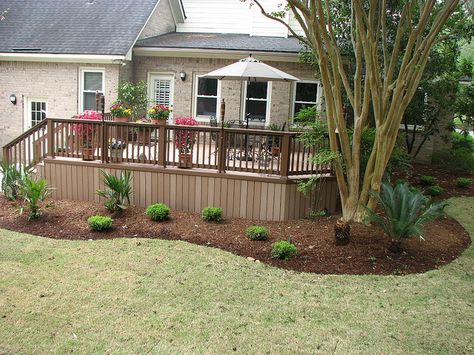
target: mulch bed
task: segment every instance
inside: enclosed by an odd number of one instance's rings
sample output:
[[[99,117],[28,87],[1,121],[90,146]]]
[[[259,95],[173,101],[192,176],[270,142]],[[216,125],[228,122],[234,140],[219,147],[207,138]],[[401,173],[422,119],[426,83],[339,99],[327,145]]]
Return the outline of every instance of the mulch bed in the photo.
[[[234,218],[228,219],[220,223],[208,223],[203,221],[199,214],[173,211],[171,220],[164,222],[152,222],[144,213],[144,208],[133,207],[114,217],[114,229],[109,232],[91,232],[86,222],[88,216],[96,214],[109,214],[101,204],[85,202],[54,201],[54,207],[47,210],[40,220],[28,221],[25,215],[20,217],[13,203],[0,196],[0,228],[58,239],[76,239],[80,240],[141,237],[174,240],[182,240],[197,244],[219,248],[255,261],[287,269],[325,274],[401,274],[422,272],[433,269],[448,263],[460,255],[470,243],[470,237],[458,222],[448,217],[427,224],[426,229],[425,242],[414,238],[403,242],[404,253],[396,254],[389,251],[389,240],[380,229],[356,224],[352,225],[352,240],[348,246],[336,246],[334,240],[334,226],[337,216],[315,220],[301,220],[285,222],[265,222]],[[280,239],[291,240],[298,248],[297,256],[287,261],[271,259],[271,244]],[[255,223],[265,226],[270,230],[270,238],[266,241],[250,241],[245,235],[245,229]]]

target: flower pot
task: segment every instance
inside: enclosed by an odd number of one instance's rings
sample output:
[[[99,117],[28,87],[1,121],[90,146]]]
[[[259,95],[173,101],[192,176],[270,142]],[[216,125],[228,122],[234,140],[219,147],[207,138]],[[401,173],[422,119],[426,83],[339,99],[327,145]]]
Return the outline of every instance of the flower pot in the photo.
[[[115,159],[122,158],[122,149],[118,148],[111,148],[110,151],[110,157],[115,160]]]
[[[178,167],[181,168],[192,168],[192,154],[190,153],[179,153],[179,163]]]
[[[127,117],[114,117],[114,121],[117,122],[128,122],[129,120],[129,118]]]
[[[163,126],[166,125],[166,119],[153,119],[152,117],[151,122],[154,126],[155,125]]]
[[[83,147],[82,150],[82,159],[85,161],[90,161],[94,160],[94,149],[91,147]]]
[[[280,147],[276,146],[277,147],[272,147],[271,152],[272,156],[278,156],[280,153]]]

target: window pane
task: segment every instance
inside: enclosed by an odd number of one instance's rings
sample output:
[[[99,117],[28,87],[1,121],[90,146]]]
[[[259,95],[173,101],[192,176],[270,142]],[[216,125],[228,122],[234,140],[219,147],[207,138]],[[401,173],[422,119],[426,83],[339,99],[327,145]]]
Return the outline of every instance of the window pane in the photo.
[[[198,95],[215,96],[217,96],[217,89],[218,83],[217,79],[198,78]]]
[[[297,83],[296,88],[296,94],[295,101],[316,102],[317,100],[317,84],[315,83]]]
[[[198,96],[197,101],[197,109],[196,111],[197,115],[212,116],[216,117],[217,107],[217,99],[213,98],[199,98]]]
[[[247,88],[247,97],[249,98],[253,98],[266,99],[267,97],[267,91],[268,83],[266,82],[250,82]]]
[[[88,110],[96,110],[96,104],[95,93],[84,93],[83,100],[83,111]]]
[[[102,91],[102,73],[96,72],[84,72],[84,90],[97,91]]]
[[[246,114],[250,113],[249,120],[251,122],[256,122],[265,123],[267,102],[265,101],[248,101],[246,107]]]

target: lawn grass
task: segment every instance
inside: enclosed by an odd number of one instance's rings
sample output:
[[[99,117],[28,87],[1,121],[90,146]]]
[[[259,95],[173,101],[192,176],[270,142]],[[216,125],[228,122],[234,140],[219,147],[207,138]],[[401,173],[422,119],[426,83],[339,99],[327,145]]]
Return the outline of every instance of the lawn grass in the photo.
[[[0,230],[0,353],[106,353],[329,353],[473,353],[474,318],[474,250],[472,246],[457,260],[444,268],[419,275],[397,276],[323,276],[282,270],[256,263],[219,250],[180,242],[143,239],[125,239],[90,241],[58,241]],[[452,199],[448,211],[462,222],[472,235],[474,231],[474,198]]]

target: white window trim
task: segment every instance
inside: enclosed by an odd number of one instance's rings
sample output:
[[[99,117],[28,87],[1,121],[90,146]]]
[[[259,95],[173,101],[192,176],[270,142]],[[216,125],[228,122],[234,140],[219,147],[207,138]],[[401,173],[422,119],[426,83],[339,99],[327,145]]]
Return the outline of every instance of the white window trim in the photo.
[[[272,86],[272,82],[270,81],[268,82],[267,83],[267,98],[265,99],[253,99],[248,101],[266,101],[267,103],[266,109],[264,126],[268,126],[270,123],[271,104]],[[244,86],[242,90],[241,109],[241,121],[246,122],[245,112],[246,112],[247,93],[248,81],[244,81],[243,84]]]
[[[198,79],[202,77],[206,74],[195,74],[193,78],[193,105],[192,114],[198,122],[209,122],[210,116],[206,116],[202,115],[198,116],[197,113],[198,86]],[[221,118],[221,111],[221,80],[217,80],[217,97],[216,97],[217,101],[216,108],[216,118],[219,123]],[[214,98],[215,96],[199,95],[199,97],[208,98]]]
[[[83,112],[84,110],[83,102],[84,86],[84,73],[89,72],[103,73],[102,74],[102,91],[98,91],[103,94],[105,94],[106,90],[105,85],[105,68],[92,68],[86,67],[84,68],[80,68],[80,82],[79,103],[79,112]],[[90,92],[92,91],[88,91],[86,92]]]
[[[292,96],[290,104],[290,118],[292,123],[295,115],[295,104],[297,103],[296,98],[296,87],[298,83],[302,83],[317,84],[317,93],[316,102],[315,104],[319,106],[321,104],[322,100],[322,89],[321,82],[318,80],[299,80],[301,81],[294,82],[292,88]],[[305,103],[312,104],[312,102],[308,102],[298,101],[298,103]]]
[[[24,102],[24,122],[23,126],[24,130],[25,131],[31,128],[27,125],[32,122],[31,121],[31,103],[34,102],[44,102],[46,105],[46,110],[45,108],[46,113],[46,117],[48,117],[48,111],[49,105],[48,100],[36,97],[25,97]]]

